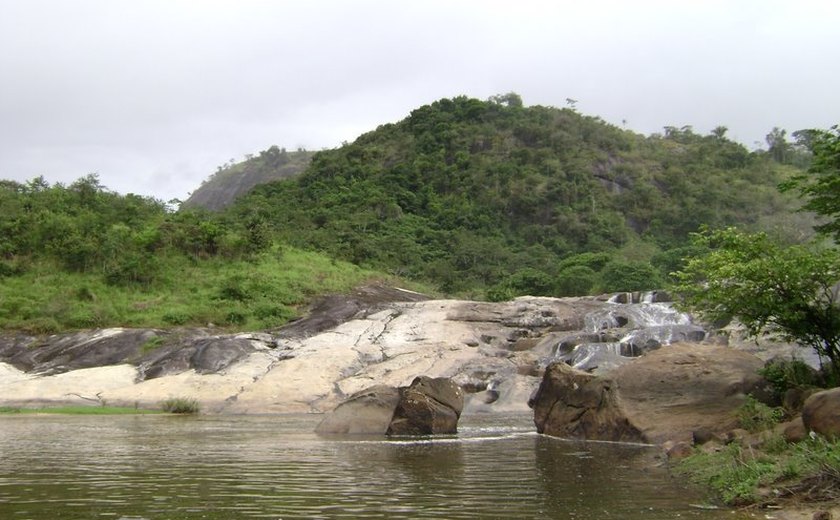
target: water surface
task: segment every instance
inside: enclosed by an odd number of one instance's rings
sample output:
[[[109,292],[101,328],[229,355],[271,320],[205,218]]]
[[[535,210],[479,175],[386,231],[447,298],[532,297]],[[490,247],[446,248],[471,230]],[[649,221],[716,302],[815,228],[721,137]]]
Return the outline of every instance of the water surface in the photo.
[[[378,438],[319,437],[312,432],[318,416],[0,416],[0,519],[104,519],[369,518],[439,518],[668,519],[742,519],[731,511],[698,509],[704,499],[669,476],[664,468],[651,463],[651,449],[637,446],[563,441],[535,434],[530,416],[464,416],[457,436],[393,440]]]

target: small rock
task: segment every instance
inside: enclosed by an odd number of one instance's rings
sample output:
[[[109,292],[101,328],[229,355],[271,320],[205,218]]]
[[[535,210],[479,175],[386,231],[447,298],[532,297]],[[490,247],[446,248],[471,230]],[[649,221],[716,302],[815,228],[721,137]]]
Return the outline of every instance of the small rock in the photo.
[[[833,516],[830,511],[822,510],[821,511],[817,511],[813,514],[812,519],[813,520],[832,520]]]
[[[693,449],[690,443],[683,441],[673,443],[673,444],[666,452],[669,460],[680,460],[688,457],[693,454]]]

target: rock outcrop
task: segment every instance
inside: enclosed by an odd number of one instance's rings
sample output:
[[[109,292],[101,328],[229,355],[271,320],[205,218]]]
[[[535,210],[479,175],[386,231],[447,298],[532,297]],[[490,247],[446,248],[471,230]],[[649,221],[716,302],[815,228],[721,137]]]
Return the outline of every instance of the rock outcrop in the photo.
[[[840,438],[840,387],[814,393],[805,401],[802,411],[802,421],[807,431],[812,431],[825,437],[833,439]]]
[[[674,338],[700,339],[704,333],[686,317],[660,303],[611,303],[607,298],[521,298],[508,302],[494,303],[431,299],[407,290],[369,285],[349,295],[325,298],[313,307],[308,316],[275,331],[224,335],[213,329],[187,329],[159,330],[107,329],[44,337],[17,335],[0,336],[0,405],[17,406],[99,403],[157,408],[160,402],[171,397],[195,398],[207,413],[271,413],[326,412],[350,396],[376,385],[407,386],[419,375],[449,378],[463,389],[466,413],[527,411],[527,400],[539,384],[546,366],[554,361],[587,358],[580,366],[600,374],[632,360],[635,355],[662,347]],[[625,301],[655,300],[657,296],[625,295]]]
[[[397,388],[380,385],[358,392],[339,405],[323,419],[315,431],[322,434],[421,435],[456,433],[458,420],[462,411],[464,402],[462,390],[450,380],[445,378],[431,378],[422,376],[414,379],[410,386]]]
[[[698,344],[678,344],[651,352],[617,369],[607,377],[597,377],[557,364],[549,366],[537,393],[531,401],[538,431],[557,436],[618,441],[634,440],[655,443],[692,441],[694,431],[705,431],[721,434],[735,427],[737,422],[735,412],[744,401],[746,394],[761,381],[756,371],[762,366],[761,360],[751,355],[724,347]]]

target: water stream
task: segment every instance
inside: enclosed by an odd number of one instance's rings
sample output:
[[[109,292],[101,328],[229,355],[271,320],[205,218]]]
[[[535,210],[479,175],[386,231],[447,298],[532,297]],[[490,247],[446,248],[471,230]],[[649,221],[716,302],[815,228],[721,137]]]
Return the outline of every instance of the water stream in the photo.
[[[671,303],[655,301],[655,293],[644,293],[634,298],[624,293],[620,293],[624,298],[612,298],[605,307],[592,312],[584,317],[584,332],[560,338],[554,350],[552,361],[563,361],[579,369],[599,373],[613,369],[648,351],[680,341],[702,341],[707,334],[701,327],[692,323],[690,316],[673,308]]]
[[[458,436],[393,440],[381,438],[324,438],[311,433],[318,416],[201,416],[192,418],[163,416],[12,416],[0,418],[0,519],[128,519],[347,518],[448,518],[659,519],[690,518],[739,520],[747,517],[724,510],[702,510],[703,498],[672,477],[653,457],[651,447],[564,441],[535,434],[530,416],[477,415],[463,418]]]

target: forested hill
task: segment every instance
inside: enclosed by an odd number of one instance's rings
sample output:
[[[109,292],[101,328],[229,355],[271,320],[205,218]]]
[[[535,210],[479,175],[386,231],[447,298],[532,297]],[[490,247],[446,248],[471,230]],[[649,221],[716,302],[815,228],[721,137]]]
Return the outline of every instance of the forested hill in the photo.
[[[259,186],[229,209],[228,218],[270,225],[281,239],[297,246],[320,249],[340,258],[439,284],[444,291],[478,293],[485,289],[496,299],[522,293],[558,295],[656,286],[683,254],[688,234],[705,224],[714,227],[733,224],[782,232],[791,207],[775,187],[795,169],[774,161],[770,153],[751,152],[726,137],[722,126],[709,135],[697,135],[690,127],[666,128],[662,135],[642,136],[569,109],[523,105],[518,95],[508,94],[485,101],[463,97],[444,99],[416,109],[401,122],[384,125],[341,148],[316,153],[308,169],[296,178]]]
[[[295,176],[307,167],[314,153],[302,149],[292,152],[273,146],[252,157],[248,157],[245,161],[237,163],[233,161],[221,167],[185,200],[181,206],[188,208],[202,208],[212,210],[220,210],[228,206],[237,198],[245,194],[258,185]]]

